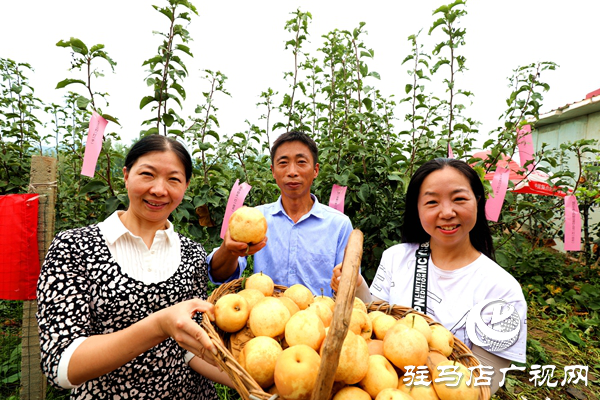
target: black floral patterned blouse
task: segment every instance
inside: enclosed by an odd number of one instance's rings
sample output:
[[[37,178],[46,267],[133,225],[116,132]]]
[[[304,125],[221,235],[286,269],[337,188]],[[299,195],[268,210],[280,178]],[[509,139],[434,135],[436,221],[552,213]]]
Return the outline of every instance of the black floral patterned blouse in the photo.
[[[42,268],[38,284],[38,319],[42,360],[42,369],[52,382],[56,384],[58,365],[64,350],[77,338],[119,331],[146,317],[156,311],[195,297],[206,298],[206,284],[207,276],[206,253],[202,246],[181,235],[181,263],[174,275],[164,282],[145,284],[124,274],[112,256],[97,225],[60,232],[52,242]],[[170,337],[113,372],[87,382],[72,390],[71,399],[216,399],[217,395],[211,381],[193,371],[185,362],[186,351]]]

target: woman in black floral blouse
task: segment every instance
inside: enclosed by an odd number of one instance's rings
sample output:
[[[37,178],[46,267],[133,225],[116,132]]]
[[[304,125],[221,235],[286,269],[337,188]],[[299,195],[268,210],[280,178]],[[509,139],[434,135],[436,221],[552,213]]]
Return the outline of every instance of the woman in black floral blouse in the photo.
[[[72,399],[215,399],[216,395],[212,381],[231,384],[228,376],[214,365],[211,354],[216,351],[207,334],[198,324],[202,317],[214,318],[212,305],[205,301],[207,280],[206,253],[202,246],[175,232],[167,218],[180,203],[189,184],[192,170],[191,157],[181,143],[160,135],[149,135],[133,145],[125,160],[124,177],[129,199],[128,211],[118,211],[99,224],[58,233],[49,250],[38,281],[38,318],[42,356],[42,369],[54,385],[72,389]]]

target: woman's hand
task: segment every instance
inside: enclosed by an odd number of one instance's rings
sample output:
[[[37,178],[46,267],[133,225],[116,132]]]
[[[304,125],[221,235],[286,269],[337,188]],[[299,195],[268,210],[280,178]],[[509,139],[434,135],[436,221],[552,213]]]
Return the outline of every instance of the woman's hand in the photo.
[[[334,292],[337,292],[339,287],[339,282],[341,278],[342,268],[342,264],[339,264],[334,267],[330,284],[331,287]]]
[[[198,356],[202,357],[207,350],[216,355],[217,351],[209,336],[193,318],[197,312],[204,313],[204,318],[208,318],[214,322],[214,305],[206,301],[198,299],[192,299],[180,303],[157,312],[159,326],[164,335],[172,338],[183,348]]]
[[[331,287],[334,292],[337,292],[339,287],[339,283],[341,279],[342,271],[342,264],[340,263],[334,267],[330,284]],[[359,270],[356,285],[357,288],[361,286],[363,282],[362,275],[361,277],[360,272]]]
[[[359,271],[357,279],[355,291],[355,296],[360,298],[363,302],[368,303],[379,299],[373,296],[371,296],[368,285],[365,283],[363,286],[364,280]],[[334,292],[338,291],[342,273],[342,264],[339,264],[334,267],[330,284],[331,287]]]
[[[208,335],[193,318],[197,312],[204,313],[204,318],[214,319],[214,307],[211,303],[198,299],[191,299],[158,311],[122,330],[110,333],[91,336],[78,346],[71,358],[68,368],[68,379],[71,384],[78,385],[86,381],[106,374],[122,366],[141,354],[157,345],[169,337],[174,338],[179,345],[197,356],[201,356],[205,352],[217,353],[216,349]]]

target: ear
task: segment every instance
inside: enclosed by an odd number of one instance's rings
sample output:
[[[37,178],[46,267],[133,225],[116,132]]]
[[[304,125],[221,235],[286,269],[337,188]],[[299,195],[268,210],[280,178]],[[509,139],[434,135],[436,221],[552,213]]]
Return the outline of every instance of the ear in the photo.
[[[129,173],[127,168],[125,167],[123,167],[123,174],[124,178],[125,188],[128,189],[128,181]]]
[[[320,167],[318,163],[316,163],[314,169],[314,179],[317,178],[317,177],[319,173]]]
[[[274,168],[272,163],[270,166],[270,169],[272,173],[273,178],[275,178],[274,173]]]

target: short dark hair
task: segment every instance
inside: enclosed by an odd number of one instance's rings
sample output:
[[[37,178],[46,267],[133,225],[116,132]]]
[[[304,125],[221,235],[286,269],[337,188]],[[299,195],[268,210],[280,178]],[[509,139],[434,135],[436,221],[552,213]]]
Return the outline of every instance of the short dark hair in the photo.
[[[318,162],[318,148],[316,142],[309,136],[305,133],[298,131],[290,131],[279,136],[275,141],[272,146],[270,154],[271,160],[273,166],[275,154],[277,150],[282,144],[287,142],[298,141],[306,145],[309,149],[312,155],[315,166]]]
[[[426,233],[421,224],[418,212],[418,198],[422,184],[426,177],[432,172],[449,167],[456,169],[466,177],[477,200],[477,215],[476,224],[469,234],[470,240],[473,246],[479,251],[494,260],[495,258],[491,233],[485,214],[485,209],[486,199],[484,187],[478,175],[472,167],[465,162],[460,160],[445,158],[437,158],[427,162],[420,167],[411,178],[406,195],[406,201],[403,225],[402,226],[402,243],[423,243],[429,240],[430,236]]]
[[[159,152],[172,151],[179,159],[183,165],[185,170],[186,182],[189,182],[191,178],[193,169],[191,157],[189,153],[183,145],[183,144],[176,140],[159,134],[150,134],[140,139],[132,146],[127,155],[125,161],[125,166],[129,172],[138,159],[148,153],[153,152]]]

